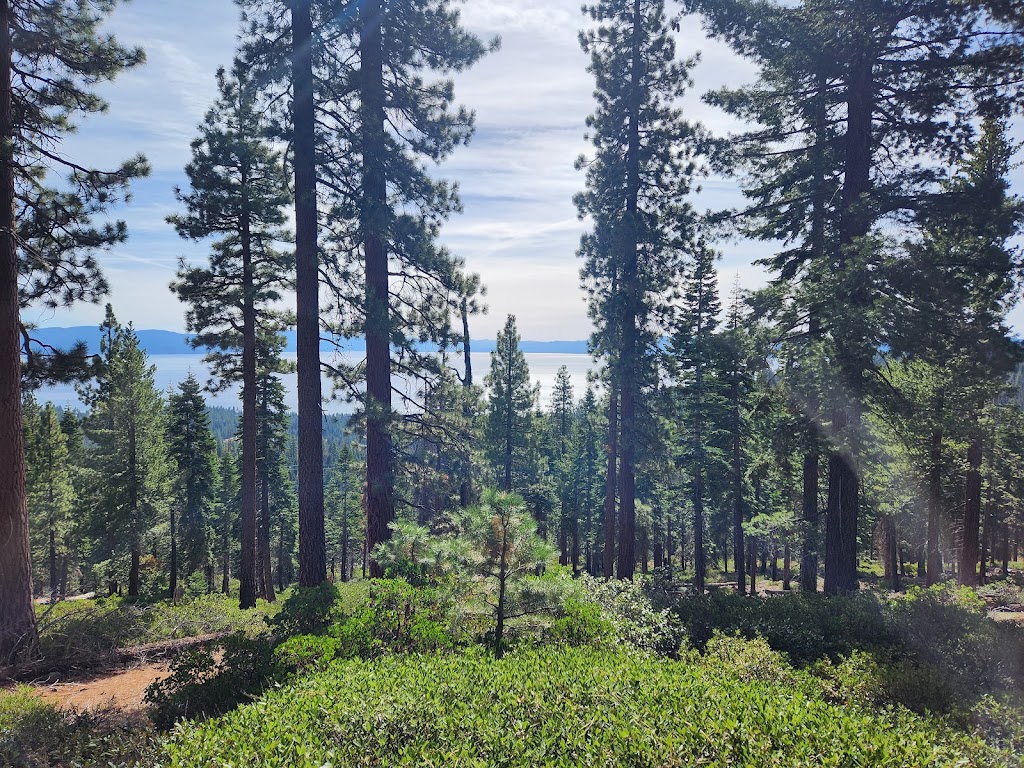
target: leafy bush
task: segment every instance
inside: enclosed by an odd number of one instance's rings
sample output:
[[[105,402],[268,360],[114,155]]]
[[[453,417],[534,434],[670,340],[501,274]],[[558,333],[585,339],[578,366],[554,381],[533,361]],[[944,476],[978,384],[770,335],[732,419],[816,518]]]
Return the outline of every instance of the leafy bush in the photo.
[[[800,766],[995,766],[1016,764],[1016,758],[905,710],[887,710],[875,713],[826,701],[808,672],[793,671],[793,684],[784,687],[760,677],[782,659],[761,648],[762,662],[739,673],[733,664],[743,662],[738,640],[725,638],[711,644],[723,652],[700,659],[689,653],[685,662],[614,650],[587,649],[521,648],[497,661],[479,649],[457,654],[386,658],[338,663],[291,686],[278,689],[216,721],[179,728],[168,745],[167,760],[171,767],[243,765],[276,766],[465,765],[722,766],[745,765]]]
[[[549,642],[573,646],[600,646],[611,642],[615,635],[615,626],[604,614],[600,606],[595,603],[587,602],[569,597],[564,607],[564,615],[554,621],[545,633],[545,639]]]
[[[674,615],[667,609],[655,610],[651,600],[645,592],[641,581],[613,580],[607,581],[584,575],[577,582],[582,599],[600,607],[602,615],[611,627],[610,641],[617,644],[630,646],[667,655],[677,654],[685,634],[682,627]]]
[[[333,626],[330,633],[339,640],[337,654],[343,658],[372,658],[387,653],[426,652],[453,648],[460,640],[460,634],[453,619],[454,601],[452,593],[440,587],[416,587],[401,579],[380,579],[371,582],[368,602]]]
[[[337,638],[314,635],[297,635],[286,640],[274,649],[274,657],[278,667],[287,673],[295,673],[318,667],[324,666],[338,655],[341,644]]]
[[[746,597],[730,591],[719,591],[706,596],[685,597],[675,601],[671,607],[685,628],[687,637],[695,647],[703,648],[716,631],[748,638],[763,637],[774,650],[785,652],[797,665],[805,665],[824,657],[836,659],[858,649],[867,650],[894,646],[898,641],[886,619],[884,603],[872,593],[838,597],[799,593],[767,598]]]
[[[267,618],[267,622],[279,635],[320,634],[325,632],[337,616],[340,593],[333,583],[324,582],[316,587],[297,587],[283,603],[279,612],[275,616]]]
[[[184,652],[172,662],[169,677],[153,682],[147,689],[145,698],[152,706],[150,714],[157,727],[165,731],[181,719],[222,714],[259,695],[280,673],[275,661],[273,641],[267,637],[247,637],[241,633],[227,637],[212,647]]]
[[[116,597],[62,602],[41,608],[39,615],[39,653],[56,667],[63,663],[81,665],[103,658],[116,649],[154,642],[226,632],[241,632],[252,636],[265,629],[264,616],[272,614],[277,608],[261,601],[257,611],[242,611],[238,606],[237,599],[219,594],[206,594],[176,606],[168,602],[151,604],[133,603]]]
[[[12,768],[32,768],[48,766],[83,766],[100,765],[112,768],[152,766],[157,763],[160,752],[160,739],[143,718],[111,709],[92,712],[61,711],[39,698],[26,686],[7,692],[0,691],[0,765]]]

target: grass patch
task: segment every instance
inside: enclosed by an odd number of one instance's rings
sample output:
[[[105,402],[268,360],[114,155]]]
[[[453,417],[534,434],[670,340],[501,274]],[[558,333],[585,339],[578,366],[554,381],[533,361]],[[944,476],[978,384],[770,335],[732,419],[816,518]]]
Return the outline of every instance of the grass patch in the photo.
[[[206,724],[179,727],[166,748],[170,767],[240,765],[278,766],[371,765],[532,765],[681,766],[685,765],[860,766],[993,766],[1017,764],[1012,755],[995,751],[980,740],[898,707],[873,712],[858,705],[831,701],[820,679],[792,667],[765,646],[728,638],[710,642],[706,656],[686,651],[679,662],[623,650],[583,648],[520,648],[499,661],[479,650],[443,655],[397,657],[340,662]]]

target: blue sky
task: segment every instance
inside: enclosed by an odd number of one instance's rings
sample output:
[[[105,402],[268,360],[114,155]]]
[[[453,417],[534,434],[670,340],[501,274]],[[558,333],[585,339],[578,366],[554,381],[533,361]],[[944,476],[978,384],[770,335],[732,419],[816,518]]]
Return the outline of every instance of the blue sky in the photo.
[[[462,11],[467,26],[485,38],[502,35],[502,49],[455,79],[457,99],[477,112],[477,133],[470,145],[457,151],[437,172],[460,183],[465,212],[445,225],[443,239],[487,284],[489,315],[474,320],[474,336],[493,339],[508,313],[516,314],[522,337],[535,340],[584,339],[590,332],[575,253],[584,224],[577,219],[571,196],[583,187],[583,174],[573,169],[576,156],[587,151],[584,122],[593,107],[593,84],[576,38],[583,21],[579,0],[469,0]],[[179,239],[164,218],[178,209],[172,189],[186,183],[183,171],[196,127],[214,96],[216,67],[230,64],[236,40],[238,13],[232,0],[136,0],[118,7],[107,26],[123,43],[144,46],[149,62],[102,89],[111,111],[84,124],[64,146],[71,156],[94,165],[111,166],[140,151],[152,162],[153,174],[135,185],[133,202],[115,213],[129,224],[130,240],[101,259],[112,290],[110,299],[120,319],[141,328],[184,329],[183,309],[168,289],[179,256],[202,262],[205,249]],[[698,96],[710,88],[747,82],[756,74],[751,66],[703,35],[695,18],[680,30],[677,45],[680,56],[701,50],[702,61],[693,73],[695,84],[684,106],[688,116],[719,132],[734,127],[721,113],[701,103]],[[750,263],[769,247],[758,242],[721,243],[720,277],[725,292],[738,274],[741,286],[752,288],[764,283],[764,274]],[[85,305],[66,311],[28,311],[25,320],[48,326],[93,325],[101,321],[103,308]],[[705,179],[697,207],[709,208],[738,203],[739,196],[732,182]],[[1024,189],[1024,172],[1017,168],[1014,186]],[[1024,327],[1024,311],[1017,310],[1017,327]]]

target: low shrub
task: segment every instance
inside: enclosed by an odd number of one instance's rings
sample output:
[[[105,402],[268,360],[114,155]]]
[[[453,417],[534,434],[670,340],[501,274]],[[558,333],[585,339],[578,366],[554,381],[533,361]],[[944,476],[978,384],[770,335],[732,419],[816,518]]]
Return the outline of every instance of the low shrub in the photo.
[[[569,597],[565,604],[562,616],[555,620],[545,631],[544,637],[547,642],[572,646],[601,646],[611,642],[615,635],[615,626],[605,615],[598,604]]]
[[[497,660],[480,649],[445,655],[399,656],[339,663],[262,697],[218,720],[179,727],[167,747],[167,764],[173,768],[238,765],[281,766],[459,765],[726,766],[740,765],[803,766],[1008,766],[1018,763],[1015,756],[988,748],[981,741],[904,710],[873,712],[827,701],[808,672],[793,671],[794,685],[782,686],[761,676],[782,659],[760,648],[761,662],[740,672],[734,665],[743,659],[736,639],[715,640],[710,647],[717,651],[701,659],[689,652],[684,662],[618,650],[578,648],[520,648]]]
[[[144,718],[112,709],[86,712],[63,711],[40,699],[26,686],[7,692],[0,691],[0,765],[11,768],[43,768],[51,766],[103,766],[107,768],[140,768],[157,764],[160,757],[161,740]]]
[[[666,655],[676,655],[685,636],[684,628],[669,609],[656,610],[641,581],[617,580],[601,580],[583,574],[576,583],[580,599],[598,606],[611,629],[609,638],[612,643],[629,646]]]
[[[150,715],[155,725],[162,730],[168,729],[181,719],[219,715],[229,711],[241,703],[257,697],[274,680],[282,674],[275,662],[273,641],[267,636],[249,637],[243,634],[235,634],[227,637],[211,647],[186,651],[172,662],[169,676],[153,683],[147,688],[145,699],[151,706]]]
[[[451,649],[466,639],[453,619],[455,607],[453,592],[440,587],[416,587],[401,579],[381,579],[370,582],[369,601],[335,623],[330,634],[338,640],[337,655],[343,658],[371,658],[390,653],[428,652]]]
[[[283,603],[278,613],[267,619],[267,623],[277,635],[287,636],[303,634],[322,634],[338,616],[339,591],[333,583],[324,582],[316,587],[297,587]]]

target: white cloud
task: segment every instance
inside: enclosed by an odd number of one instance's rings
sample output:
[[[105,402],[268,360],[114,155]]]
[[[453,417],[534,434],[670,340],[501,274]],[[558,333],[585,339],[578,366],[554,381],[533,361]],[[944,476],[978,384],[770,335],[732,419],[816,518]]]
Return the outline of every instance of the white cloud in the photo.
[[[501,34],[502,49],[455,78],[457,99],[476,111],[478,132],[468,147],[460,148],[436,173],[459,182],[466,210],[445,226],[443,239],[489,286],[490,315],[474,321],[474,334],[493,338],[508,313],[516,314],[524,337],[535,339],[585,338],[591,330],[578,277],[580,264],[575,254],[584,224],[577,219],[571,196],[584,186],[583,174],[573,169],[576,158],[587,149],[584,121],[593,108],[593,83],[576,35],[585,22],[576,0],[471,0],[462,7],[465,22],[485,39]],[[109,28],[126,43],[144,45],[148,54],[148,65],[123,76],[102,91],[111,103],[110,113],[89,121],[68,145],[73,154],[98,165],[111,165],[138,151],[146,152],[155,167],[154,177],[139,184],[135,204],[117,213],[128,221],[132,239],[104,260],[113,290],[112,299],[120,316],[140,327],[182,328],[182,309],[166,287],[179,254],[201,258],[202,247],[180,241],[163,219],[177,207],[172,188],[185,182],[182,168],[189,155],[188,144],[215,91],[214,71],[232,60],[238,11],[232,2],[139,0],[119,6]],[[748,82],[755,74],[753,66],[735,56],[723,43],[708,41],[694,17],[685,18],[676,42],[680,57],[703,53],[683,109],[717,133],[736,129],[736,123],[699,100],[708,89]],[[764,271],[750,264],[769,250],[767,243],[722,243],[721,280],[727,292],[737,271],[745,289],[764,284]],[[741,201],[733,181],[714,178],[703,181],[698,208],[734,206]],[[99,322],[102,310],[87,307],[56,314],[45,322],[55,325]],[[1024,170],[1016,170],[1016,188],[1024,187]],[[1019,328],[1024,324],[1024,309],[1013,314]]]

